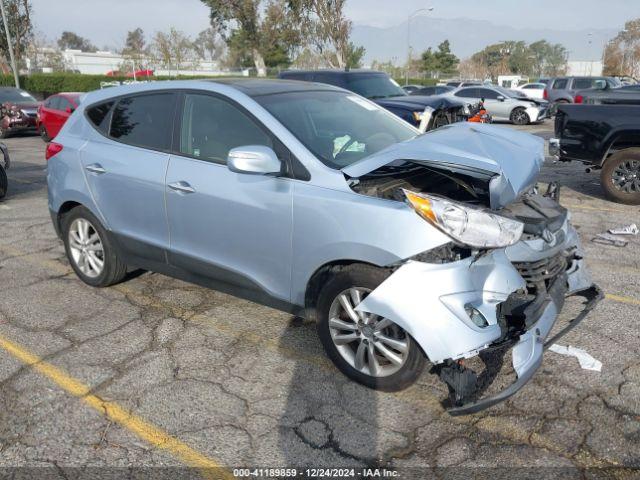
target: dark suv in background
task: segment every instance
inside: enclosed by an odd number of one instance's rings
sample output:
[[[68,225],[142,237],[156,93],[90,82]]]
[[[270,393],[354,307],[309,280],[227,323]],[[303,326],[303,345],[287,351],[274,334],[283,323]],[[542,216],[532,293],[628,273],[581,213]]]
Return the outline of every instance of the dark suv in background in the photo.
[[[547,87],[544,91],[543,98],[548,101],[553,105],[565,103],[581,103],[579,93],[592,90],[600,90],[618,88],[622,86],[621,82],[617,79],[612,77],[596,76],[566,76],[564,77],[557,77],[549,80]],[[578,95],[578,101],[575,100]]]
[[[433,96],[410,95],[385,73],[371,70],[328,70],[306,71],[291,70],[280,73],[278,78],[323,83],[337,86],[356,93],[376,103],[416,127],[424,131],[431,130],[454,122],[463,121],[468,118],[469,109],[466,103],[449,97]]]

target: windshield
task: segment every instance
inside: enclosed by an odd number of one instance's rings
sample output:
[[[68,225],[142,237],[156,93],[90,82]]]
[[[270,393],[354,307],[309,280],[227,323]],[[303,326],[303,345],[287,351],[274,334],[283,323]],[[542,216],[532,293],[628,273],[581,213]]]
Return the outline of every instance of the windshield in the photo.
[[[358,96],[344,92],[334,91],[306,91],[284,93],[253,97],[301,141],[318,159],[331,168],[340,169],[396,143],[408,140],[418,135],[419,131],[386,110]]]
[[[0,103],[10,102],[14,103],[21,102],[36,102],[38,101],[27,92],[23,90],[15,89],[7,89],[5,90],[0,90]]]
[[[511,98],[523,98],[527,99],[530,97],[528,97],[522,92],[505,88],[500,86],[491,87],[496,90],[506,97]]]
[[[364,97],[371,99],[379,99],[397,96],[405,96],[408,94],[392,79],[386,75],[372,74],[353,74],[347,76],[346,82],[348,89]]]

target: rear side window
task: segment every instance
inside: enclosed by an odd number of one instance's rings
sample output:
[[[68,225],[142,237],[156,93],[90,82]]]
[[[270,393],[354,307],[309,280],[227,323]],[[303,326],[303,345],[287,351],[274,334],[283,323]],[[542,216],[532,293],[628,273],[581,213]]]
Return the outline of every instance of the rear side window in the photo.
[[[492,100],[497,99],[499,95],[496,91],[490,89],[480,88],[482,89],[477,89],[478,95],[481,98],[487,99],[488,100]]]
[[[567,86],[567,79],[556,79],[553,84],[552,88],[555,89],[565,89]]]
[[[108,123],[109,116],[108,115],[115,102],[113,100],[108,102],[102,103],[91,107],[87,110],[86,114],[91,122],[101,133],[105,134],[107,133]]]
[[[478,98],[478,89],[474,88],[464,88],[455,93],[456,98],[457,97],[468,98]]]
[[[171,144],[172,130],[176,96],[174,93],[156,93],[122,98],[118,103],[113,112],[110,130],[110,137],[127,144],[159,150],[168,150]]]
[[[592,88],[593,84],[593,80],[589,78],[577,78],[579,79],[574,79],[573,88],[576,89],[587,89]]]

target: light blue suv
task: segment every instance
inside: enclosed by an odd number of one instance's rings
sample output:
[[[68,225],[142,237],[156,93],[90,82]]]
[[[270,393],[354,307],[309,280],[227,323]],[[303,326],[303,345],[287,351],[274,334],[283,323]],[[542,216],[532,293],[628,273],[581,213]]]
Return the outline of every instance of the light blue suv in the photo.
[[[224,291],[280,310],[317,319],[319,337],[335,365],[348,376],[372,388],[396,391],[414,382],[428,360],[449,388],[452,415],[478,411],[506,398],[522,387],[539,367],[544,344],[568,295],[581,294],[589,299],[583,311],[562,333],[577,324],[601,297],[585,269],[582,251],[566,210],[556,203],[558,188],[540,194],[535,182],[544,159],[542,139],[491,125],[457,124],[424,134],[368,100],[336,87],[305,82],[245,79],[222,82],[200,81],[161,82],[90,92],[47,149],[49,205],[54,226],[64,242],[68,259],[81,281],[102,288],[123,280],[128,269],[147,269]],[[517,381],[496,395],[481,399],[487,377],[462,364],[461,359],[503,354],[510,348]]]

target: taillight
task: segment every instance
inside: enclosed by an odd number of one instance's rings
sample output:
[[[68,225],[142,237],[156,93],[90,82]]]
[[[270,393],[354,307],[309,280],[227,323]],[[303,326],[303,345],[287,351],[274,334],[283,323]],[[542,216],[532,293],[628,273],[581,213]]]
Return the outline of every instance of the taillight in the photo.
[[[548,100],[548,90],[545,88],[543,92],[543,99]]]
[[[574,102],[577,104],[582,104],[584,99],[582,95],[576,95],[574,99]]]
[[[53,142],[51,142],[47,144],[45,155],[45,159],[48,160],[63,150],[63,145]]]

